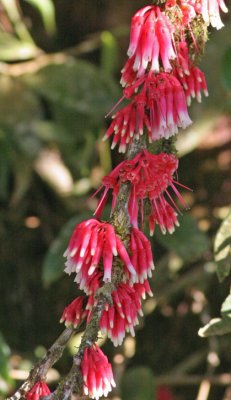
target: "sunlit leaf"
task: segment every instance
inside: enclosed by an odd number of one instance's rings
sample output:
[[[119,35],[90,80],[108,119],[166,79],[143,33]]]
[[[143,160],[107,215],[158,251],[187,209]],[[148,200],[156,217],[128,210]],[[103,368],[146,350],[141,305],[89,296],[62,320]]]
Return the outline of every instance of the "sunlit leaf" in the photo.
[[[199,330],[198,334],[202,337],[204,337],[214,335],[221,335],[229,333],[231,333],[231,294],[229,294],[223,303],[221,309],[222,318],[215,318],[209,321],[209,323],[207,324]]]
[[[152,371],[146,367],[133,367],[135,368],[128,369],[123,376],[121,388],[122,400],[155,400],[155,387],[153,375]]]
[[[229,275],[231,268],[231,211],[222,223],[217,233],[214,244],[214,252],[215,260],[217,264],[217,272],[219,280],[222,281]]]
[[[111,75],[116,71],[118,63],[118,44],[116,38],[112,34],[112,33],[108,31],[104,31],[101,35],[101,68],[106,74]]]
[[[7,381],[9,381],[9,368],[8,361],[10,353],[10,349],[1,333],[0,334],[0,377]]]
[[[43,20],[43,22],[47,32],[50,34],[54,34],[56,30],[55,13],[55,8],[53,3],[52,0],[23,0],[30,4],[38,10]]]
[[[206,325],[202,328],[200,328],[199,333],[198,331],[199,336],[204,337],[215,335],[223,335],[229,333],[231,333],[231,318],[222,318],[224,319],[218,318],[214,318]]]
[[[221,313],[223,317],[231,318],[231,294],[229,294],[223,303],[221,309]]]
[[[0,35],[0,60],[3,61],[21,61],[33,58],[38,55],[39,51],[40,51],[33,43],[29,42],[24,42],[17,39],[17,38],[10,34],[5,32],[1,32]]]
[[[86,212],[71,219],[67,223],[62,229],[58,236],[51,245],[46,255],[43,263],[42,276],[43,281],[45,285],[49,285],[54,282],[62,276],[64,269],[64,264],[65,260],[63,256],[64,253],[67,248],[71,235],[76,224],[79,223],[90,216],[91,214]]]
[[[157,230],[155,234],[158,240],[163,246],[169,250],[176,252],[183,260],[192,261],[198,258],[207,250],[209,246],[209,242],[207,237],[205,233],[199,230],[196,220],[191,216],[186,214],[179,219],[180,225],[171,236],[170,234],[163,235]]]

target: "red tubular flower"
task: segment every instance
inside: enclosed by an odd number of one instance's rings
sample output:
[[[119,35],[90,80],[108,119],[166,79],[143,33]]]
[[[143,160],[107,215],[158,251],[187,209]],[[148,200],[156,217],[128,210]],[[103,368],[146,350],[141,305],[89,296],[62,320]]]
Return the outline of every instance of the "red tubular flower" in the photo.
[[[196,10],[198,14],[201,14],[204,20],[208,25],[211,24],[211,26],[219,30],[220,29],[224,26],[221,19],[220,14],[220,9],[227,14],[228,10],[223,0],[191,0],[191,3],[194,4]]]
[[[132,103],[120,110],[113,116],[113,120],[104,137],[104,140],[108,138],[114,134],[112,145],[113,149],[119,141],[120,142],[119,151],[125,153],[127,145],[131,143],[134,137],[139,138],[143,133],[145,128],[150,142],[163,138],[167,139],[178,132],[178,128],[186,129],[192,122],[188,114],[186,99],[183,87],[177,77],[166,73],[160,73],[155,75],[151,72],[141,78],[134,84],[124,90],[124,97],[129,98],[134,95],[138,88],[141,87],[140,92],[133,98]]]
[[[115,233],[114,227],[110,224],[105,222],[101,222],[94,219],[90,219],[77,225],[73,233],[67,250],[64,255],[67,259],[65,271],[69,274],[73,272],[76,273],[75,281],[80,284],[80,288],[84,290],[88,295],[91,291],[92,285],[97,286],[97,282],[100,277],[98,268],[100,263],[102,263],[104,269],[103,280],[105,282],[111,281],[111,274],[113,257],[118,256],[123,262],[128,272],[135,275],[135,271],[123,243]],[[96,279],[95,283],[92,281]]]
[[[79,296],[68,305],[64,310],[60,321],[61,323],[65,321],[65,325],[68,327],[72,325],[73,325],[75,329],[85,318],[88,314],[88,312],[86,308],[84,310],[84,304],[85,296]]]
[[[131,229],[130,246],[131,260],[134,267],[136,271],[136,275],[131,275],[131,280],[134,284],[134,282],[143,284],[147,279],[147,278],[152,276],[152,270],[154,270],[154,265],[151,246],[149,241],[143,233],[139,229],[133,228]]]
[[[104,137],[103,140],[105,140],[111,136],[114,132],[114,135],[111,147],[113,150],[119,141],[119,152],[125,153],[127,145],[131,144],[134,138],[138,139],[144,132],[145,127],[151,144],[152,140],[152,136],[150,122],[148,116],[146,112],[147,100],[145,94],[141,93],[136,96],[132,102],[122,109],[117,112],[113,117],[113,120]]]
[[[155,155],[150,154],[147,150],[143,150],[132,160],[127,160],[119,164],[108,176],[103,179],[103,184],[98,190],[104,189],[102,197],[105,203],[107,198],[108,190],[112,189],[113,197],[115,200],[122,182],[130,182],[131,188],[128,205],[128,210],[131,222],[134,228],[138,228],[138,212],[140,207],[142,221],[143,220],[144,208],[144,200],[149,199],[151,205],[150,220],[151,233],[153,233],[155,222],[159,224],[164,234],[168,230],[171,234],[174,229],[174,225],[178,225],[177,215],[174,209],[180,212],[169,190],[171,188],[186,209],[187,205],[179,192],[177,186],[184,186],[172,178],[178,167],[178,160],[174,155],[162,153]],[[102,211],[102,201],[101,199],[95,213],[99,218]],[[113,200],[112,210],[115,203]],[[173,204],[173,208],[169,203]]]
[[[138,315],[142,316],[143,314],[141,306],[141,298],[144,298],[147,292],[152,297],[152,292],[149,285],[147,280],[142,283],[144,284],[138,283],[133,285],[133,288],[126,283],[120,283],[116,290],[112,292],[113,305],[108,305],[104,311],[101,318],[100,323],[100,327],[102,334],[107,334],[112,341],[115,346],[121,345],[125,336],[125,333],[129,331],[132,336],[135,336],[134,327],[139,323],[138,319]]]
[[[174,49],[173,34],[174,28],[167,16],[164,14],[158,6],[148,6],[141,9],[133,16],[131,25],[130,40],[128,51],[128,55],[132,62],[128,61],[123,71],[122,80],[122,84],[128,84],[132,75],[131,67],[136,72],[138,77],[142,76],[146,71],[148,69],[155,72],[159,72],[161,66],[167,72],[171,71],[172,67],[170,61],[174,59],[176,56]]]
[[[40,381],[36,383],[32,388],[26,395],[26,400],[39,400],[41,397],[49,395],[51,393],[48,386],[47,385],[44,381]]]
[[[194,66],[192,62],[189,58],[187,43],[183,41],[178,44],[178,53],[177,64],[174,70],[174,74],[179,81],[183,87],[185,92],[188,106],[191,104],[191,99],[196,98],[198,102],[201,102],[201,89],[205,96],[208,97],[208,91],[204,74],[198,67]]]
[[[93,346],[85,348],[83,358],[81,362],[81,368],[84,384],[84,394],[90,398],[98,400],[102,396],[107,396],[110,391],[116,386],[113,376],[111,364],[109,363],[107,358],[97,344],[94,344]]]

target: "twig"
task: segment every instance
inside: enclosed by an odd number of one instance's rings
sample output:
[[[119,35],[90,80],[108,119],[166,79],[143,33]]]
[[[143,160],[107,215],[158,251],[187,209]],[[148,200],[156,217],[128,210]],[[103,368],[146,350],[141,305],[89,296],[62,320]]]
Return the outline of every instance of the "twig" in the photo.
[[[43,52],[41,49],[38,49],[38,55],[33,59],[28,61],[18,62],[13,64],[9,64],[0,62],[0,73],[7,76],[17,77],[26,74],[31,74],[36,72],[40,69],[51,64],[60,64],[65,62],[69,60],[74,57],[93,51],[99,47],[101,43],[101,31],[85,40],[81,43],[75,46],[68,48],[61,52],[51,53],[48,54]],[[122,26],[122,27],[113,30],[112,33],[118,37],[122,36],[127,33],[127,28]]]
[[[59,359],[62,355],[63,351],[72,335],[78,331],[75,329],[70,327],[65,329],[58,338],[48,350],[45,356],[34,366],[29,375],[27,379],[21,386],[14,395],[8,398],[7,400],[18,400],[24,398],[25,393],[34,385],[36,381],[40,380],[45,378],[48,371]]]
[[[199,385],[204,381],[206,381],[213,385],[222,386],[227,386],[231,385],[231,374],[227,373],[223,373],[225,374],[215,375],[210,376],[208,375],[183,375],[181,374],[177,375],[171,374],[173,375],[163,375],[154,377],[154,380],[157,386],[158,385],[179,386],[190,386]]]
[[[81,340],[81,343],[77,353],[73,358],[73,364],[68,374],[59,384],[56,390],[48,396],[44,397],[44,400],[70,400],[72,393],[82,394],[82,375],[80,369],[80,364],[86,347],[90,346],[97,340],[100,320],[106,304],[111,302],[111,293],[122,279],[122,275],[123,267],[120,260],[116,258],[113,263],[112,278],[112,282],[106,283],[96,292],[95,299],[95,304],[92,310],[92,317],[86,328]],[[50,348],[45,356],[32,370],[28,378],[13,396],[7,400],[16,400],[23,399],[26,392],[38,381],[46,378],[47,370],[60,358],[67,343],[74,332],[77,332],[72,328],[67,328]],[[129,187],[127,183],[122,184],[118,194],[117,201],[111,220],[118,234],[127,246],[127,239],[130,228],[130,224],[127,209],[129,194]],[[146,140],[139,142],[135,140],[133,144],[129,147],[127,158],[133,158],[140,150],[146,146]]]

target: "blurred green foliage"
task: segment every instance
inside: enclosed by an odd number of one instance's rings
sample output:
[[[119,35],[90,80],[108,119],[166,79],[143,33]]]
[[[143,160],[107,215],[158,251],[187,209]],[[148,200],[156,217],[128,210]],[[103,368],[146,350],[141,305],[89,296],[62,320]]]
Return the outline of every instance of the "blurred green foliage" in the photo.
[[[1,0],[0,41],[0,257],[1,268],[0,337],[0,392],[9,394],[17,383],[12,381],[12,373],[16,370],[22,371],[37,360],[37,348],[42,345],[48,347],[61,331],[58,323],[64,307],[78,295],[76,286],[69,277],[62,273],[64,266],[63,254],[74,225],[92,215],[97,200],[89,198],[110,166],[122,160],[116,152],[110,153],[108,144],[102,144],[100,139],[109,123],[104,117],[122,92],[117,83],[125,57],[128,39],[128,23],[133,12],[145,3],[140,0],[133,2],[102,0],[98,2],[51,0]],[[115,350],[108,341],[105,346],[117,372],[116,355],[123,356],[124,379],[121,387],[122,399],[153,399],[156,391],[151,375],[166,374],[204,374],[212,369],[214,373],[226,372],[230,364],[229,336],[202,339],[197,336],[198,329],[212,319],[202,330],[203,337],[230,331],[230,301],[228,276],[230,272],[230,213],[226,219],[230,207],[230,115],[230,17],[227,15],[226,28],[211,34],[202,67],[208,78],[210,97],[201,104],[194,104],[189,113],[198,124],[187,132],[181,134],[181,154],[188,154],[180,159],[180,181],[195,190],[191,193],[187,190],[183,193],[192,210],[180,217],[180,226],[173,235],[161,235],[157,228],[152,242],[156,267],[151,283],[155,298],[144,301],[145,316],[137,330],[136,339],[131,339],[135,350],[129,355],[127,343]],[[187,392],[183,386],[173,390],[176,400],[195,398],[199,387],[190,387]],[[68,371],[71,361],[68,349],[56,367],[62,375]],[[225,389],[213,387],[210,400],[223,399]],[[214,367],[208,363],[207,355],[215,351],[220,362]],[[221,307],[221,318],[214,321],[213,317],[219,315]],[[218,283],[216,271],[223,284]]]

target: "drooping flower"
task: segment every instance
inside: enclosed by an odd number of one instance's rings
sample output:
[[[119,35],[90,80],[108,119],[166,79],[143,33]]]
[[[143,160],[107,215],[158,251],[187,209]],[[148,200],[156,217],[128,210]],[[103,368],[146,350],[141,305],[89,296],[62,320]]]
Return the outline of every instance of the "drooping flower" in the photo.
[[[170,204],[163,198],[162,200],[162,204],[159,204],[159,200],[157,199],[156,201],[157,207],[153,208],[151,213],[149,217],[149,223],[150,235],[153,236],[155,228],[156,223],[158,224],[163,234],[165,234],[167,230],[171,235],[175,230],[175,226],[179,226],[179,223],[176,212]]]
[[[138,139],[139,137],[143,135],[145,128],[150,141],[148,142],[152,143],[152,136],[150,123],[149,118],[146,111],[147,106],[147,102],[146,95],[141,92],[136,96],[132,102],[125,107],[120,110],[113,116],[113,120],[104,137],[104,141],[108,138],[114,133],[114,135],[111,147],[113,150],[119,142],[119,152],[125,153],[127,145],[131,144],[134,138]]]
[[[177,61],[176,65],[174,69],[174,74],[179,81],[183,87],[185,92],[188,106],[191,104],[191,99],[196,98],[198,102],[201,102],[201,89],[205,96],[208,97],[208,91],[206,82],[204,74],[200,69],[193,64],[189,57],[187,44],[185,41],[181,41],[178,45],[178,52]]]
[[[69,274],[76,273],[75,281],[80,284],[80,288],[84,290],[87,294],[91,292],[91,287],[95,278],[97,281],[93,283],[97,286],[100,275],[100,263],[103,267],[103,281],[106,282],[111,281],[111,276],[113,257],[119,257],[124,263],[126,271],[128,271],[132,274],[136,274],[130,259],[123,243],[116,234],[114,228],[111,224],[93,219],[90,219],[77,225],[71,237],[69,245],[64,255],[67,257],[65,272]]]
[[[128,55],[131,60],[132,58],[132,64],[128,61],[123,71],[122,82],[127,84],[127,80],[126,76],[128,76],[130,81],[131,73],[130,68],[137,72],[138,77],[142,76],[146,71],[148,69],[155,72],[159,72],[161,66],[166,72],[170,72],[172,68],[170,61],[174,59],[176,56],[174,49],[174,42],[173,38],[174,28],[169,19],[161,10],[159,6],[147,6],[137,11],[137,12],[132,19],[130,35],[130,42],[128,50]]]
[[[113,120],[106,133],[104,139],[108,138],[114,134],[112,145],[112,149],[120,142],[119,151],[125,153],[127,145],[133,141],[133,137],[138,138],[146,131],[150,142],[163,138],[167,139],[178,132],[178,128],[187,128],[192,122],[188,114],[186,99],[183,87],[177,77],[171,74],[164,73],[160,73],[156,75],[150,72],[138,80],[132,85],[124,90],[124,97],[131,98],[139,88],[141,92],[134,96],[131,103],[119,111],[113,116]]]
[[[107,396],[110,391],[116,386],[113,376],[112,368],[106,356],[102,351],[96,343],[90,347],[85,348],[83,358],[81,362],[81,369],[83,378],[84,386],[84,394],[90,398],[98,400],[102,396]]]
[[[176,211],[180,212],[171,194],[171,189],[186,209],[188,207],[178,190],[177,186],[184,186],[177,181],[173,177],[178,167],[178,159],[172,154],[161,153],[156,155],[151,154],[146,150],[142,150],[134,159],[125,161],[119,164],[116,169],[103,179],[102,184],[98,191],[104,189],[101,199],[95,213],[99,218],[103,208],[101,204],[106,202],[109,189],[112,189],[113,200],[112,207],[113,211],[117,196],[121,183],[130,181],[131,187],[128,204],[128,211],[130,218],[133,227],[138,228],[138,214],[140,208],[141,216],[141,220],[143,220],[144,210],[144,200],[149,199],[151,208],[149,212],[151,232],[152,234],[155,223],[159,224],[164,234],[167,230],[171,233],[174,229],[174,225],[178,225],[177,215]]]
[[[26,395],[26,400],[39,400],[41,397],[49,395],[51,393],[48,386],[47,385],[44,381],[40,381],[36,383],[32,388]]]
[[[68,327],[72,325],[73,325],[75,329],[85,318],[87,316],[88,312],[84,305],[85,296],[79,296],[74,300],[64,309],[60,322],[65,322],[65,325]]]
[[[220,8],[224,13],[228,13],[228,9],[225,4],[224,0],[194,0],[196,10],[198,14],[201,14],[204,20],[208,25],[211,24],[211,26],[217,29],[217,30],[221,29],[224,25],[221,19],[220,14]]]
[[[154,268],[154,264],[152,255],[152,251],[150,242],[143,233],[143,232],[136,228],[132,228],[131,231],[130,242],[130,246],[131,260],[134,267],[136,271],[136,275],[131,276],[132,283],[133,282],[139,283],[143,284],[147,279],[147,278],[152,276],[152,271]]]
[[[179,80],[182,84],[184,88],[186,96],[188,107],[191,103],[191,98],[196,98],[199,103],[201,102],[202,98],[201,93],[201,89],[206,97],[208,96],[208,91],[206,82],[204,74],[198,67],[192,66],[191,66],[189,70],[189,74],[187,75],[179,76],[178,78]]]
[[[108,304],[103,313],[100,322],[100,327],[102,334],[107,334],[112,341],[115,346],[121,345],[125,336],[126,332],[130,332],[133,337],[135,335],[134,328],[139,322],[138,319],[138,315],[142,316],[143,314],[141,306],[141,298],[145,298],[146,293],[152,296],[152,292],[150,288],[149,284],[146,279],[142,284],[138,283],[134,284],[131,288],[128,283],[120,283],[116,289],[116,290],[112,292],[112,299],[113,303],[112,305]]]

